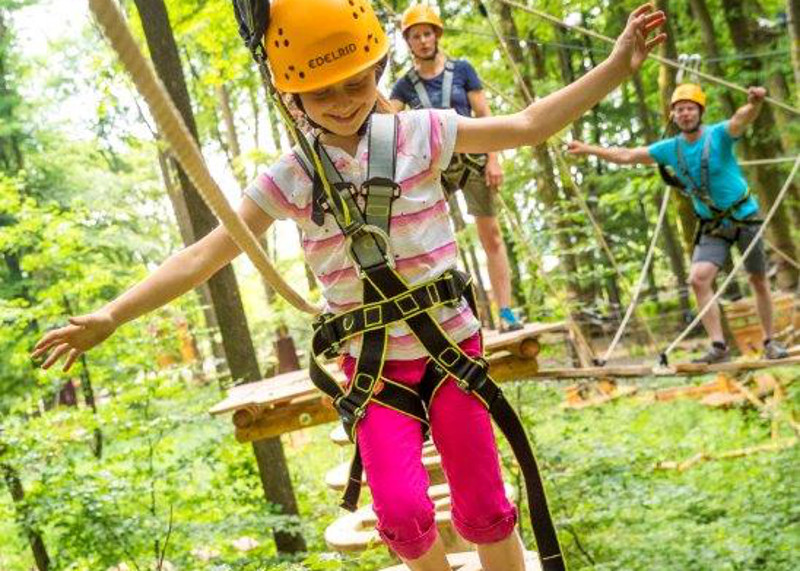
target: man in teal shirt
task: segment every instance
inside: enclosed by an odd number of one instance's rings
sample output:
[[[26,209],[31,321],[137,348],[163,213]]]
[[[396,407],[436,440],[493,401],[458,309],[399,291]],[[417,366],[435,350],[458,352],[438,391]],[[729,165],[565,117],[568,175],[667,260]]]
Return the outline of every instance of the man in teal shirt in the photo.
[[[711,125],[703,125],[702,120],[707,98],[698,85],[688,83],[677,86],[671,101],[671,119],[680,131],[678,136],[663,140],[646,147],[626,148],[605,148],[574,141],[569,145],[569,153],[576,155],[593,155],[617,164],[657,164],[672,168],[678,183],[691,198],[700,223],[691,266],[689,281],[701,308],[713,297],[713,282],[719,270],[726,264],[733,243],[744,253],[758,231],[758,201],[749,192],[748,185],[734,154],[734,145],[759,114],[766,92],[761,86],[748,89],[748,101],[729,120]],[[770,360],[788,357],[786,349],[773,339],[772,303],[763,245],[760,239],[744,263],[755,297],[757,310],[764,332],[764,356]],[[704,316],[703,324],[712,342],[707,352],[694,362],[717,363],[729,360],[730,352],[724,338],[719,307],[715,304]]]

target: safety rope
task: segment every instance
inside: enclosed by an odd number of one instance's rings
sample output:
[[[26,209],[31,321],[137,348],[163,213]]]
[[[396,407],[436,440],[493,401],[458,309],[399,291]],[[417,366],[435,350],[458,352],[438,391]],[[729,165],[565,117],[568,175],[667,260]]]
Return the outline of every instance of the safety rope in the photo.
[[[160,131],[173,149],[175,156],[209,207],[221,222],[239,248],[245,252],[270,286],[297,309],[312,314],[320,313],[320,309],[312,305],[286,283],[277,272],[251,231],[231,207],[207,168],[199,148],[151,65],[141,53],[119,8],[113,0],[89,0],[90,8],[112,46],[131,77],[139,92],[147,103]]]
[[[569,24],[555,16],[537,9],[520,4],[512,0],[496,0],[496,1],[539,17],[559,26],[578,32],[613,45],[616,43],[614,39],[578,25]],[[748,90],[741,86],[704,72],[690,68],[668,58],[663,57],[656,54],[650,53],[647,57],[662,64],[694,74],[710,82],[747,94]],[[800,109],[766,95],[764,100],[786,111],[796,115],[800,115]]]
[[[764,233],[767,226],[771,220],[791,186],[793,180],[800,168],[800,154],[795,159],[794,165],[790,173],[756,234],[737,263],[717,290],[714,296],[708,301],[695,318],[685,329],[661,354],[660,359],[661,365],[666,366],[668,362],[668,355],[696,326],[724,292],[744,263],[750,253],[755,247]]]
[[[602,357],[599,361],[600,366],[605,365],[622,337],[624,332],[638,302],[639,297],[646,281],[647,275],[657,243],[660,232],[666,217],[671,191],[671,186],[666,186],[659,212],[658,218],[639,278],[624,316],[609,346]]]
[[[770,241],[766,238],[764,238],[764,241],[767,246],[774,251],[777,255],[783,259],[790,265],[796,269],[800,271],[800,263],[795,260],[776,246]]]

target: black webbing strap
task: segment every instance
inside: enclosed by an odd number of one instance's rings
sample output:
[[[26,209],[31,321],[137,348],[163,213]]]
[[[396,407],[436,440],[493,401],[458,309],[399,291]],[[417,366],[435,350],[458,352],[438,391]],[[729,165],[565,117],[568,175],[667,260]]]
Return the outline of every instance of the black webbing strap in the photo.
[[[314,335],[312,339],[312,350],[329,358],[333,358],[338,355],[341,344],[349,339],[366,331],[380,328],[402,321],[407,317],[443,305],[459,304],[469,286],[469,278],[458,270],[450,269],[432,281],[411,288],[406,292],[393,298],[363,305],[340,314],[325,314],[319,317],[314,325]]]

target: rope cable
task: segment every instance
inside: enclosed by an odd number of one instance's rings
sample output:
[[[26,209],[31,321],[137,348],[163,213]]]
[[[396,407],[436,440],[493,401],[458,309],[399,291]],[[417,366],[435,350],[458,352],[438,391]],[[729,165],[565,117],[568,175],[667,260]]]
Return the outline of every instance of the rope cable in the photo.
[[[547,12],[523,5],[513,0],[496,0],[496,1],[539,17],[559,26],[576,31],[583,34],[614,45],[616,40],[578,25],[569,24]],[[740,85],[730,82],[715,76],[686,66],[671,59],[650,53],[647,57],[659,63],[694,74],[710,82],[747,94],[748,90]],[[764,100],[786,111],[796,115],[800,115],[800,109],[766,95]]]
[[[647,273],[651,263],[661,229],[666,217],[671,190],[671,186],[666,186],[659,212],[658,218],[639,278],[622,321],[613,338],[611,343],[604,354],[600,361],[603,365],[607,362],[620,340],[624,332],[638,302],[639,297],[646,281]]]
[[[146,101],[159,128],[172,148],[176,158],[197,188],[205,202],[221,222],[239,248],[246,253],[258,270],[275,290],[296,308],[307,313],[316,314],[321,310],[308,302],[283,279],[272,264],[249,228],[231,207],[210,173],[197,143],[189,132],[178,111],[151,65],[142,54],[118,6],[111,0],[89,0],[89,6],[107,38],[131,77],[139,92]]]
[[[591,225],[596,236],[617,277],[630,287],[630,282],[621,270],[600,226],[588,205],[583,198],[581,190],[571,174],[567,163],[561,151],[554,145],[546,144],[548,149],[552,150],[555,156],[562,175],[562,181],[572,188],[573,194]],[[533,94],[531,93],[519,67],[513,57],[505,37],[495,24],[488,11],[484,6],[485,18],[489,23],[496,38],[499,43],[519,86],[523,96],[529,104],[534,102]],[[655,349],[655,339],[647,323],[639,317],[637,312],[637,320],[640,321],[648,339],[648,343]]]
[[[795,159],[794,165],[764,220],[761,224],[758,231],[734,267],[712,297],[701,310],[695,318],[673,342],[661,353],[661,364],[666,366],[668,355],[696,326],[724,292],[764,233],[768,225],[787,193],[795,176],[800,168],[800,154]]]

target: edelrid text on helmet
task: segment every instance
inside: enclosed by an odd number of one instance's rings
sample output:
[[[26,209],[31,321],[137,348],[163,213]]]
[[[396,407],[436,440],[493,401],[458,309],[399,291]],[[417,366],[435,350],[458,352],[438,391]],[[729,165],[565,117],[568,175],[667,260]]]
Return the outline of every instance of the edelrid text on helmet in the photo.
[[[388,39],[368,0],[274,0],[270,9],[270,22],[264,40],[268,61],[276,88],[285,93],[303,93],[325,88],[355,75],[380,62],[388,52],[389,44]]]

